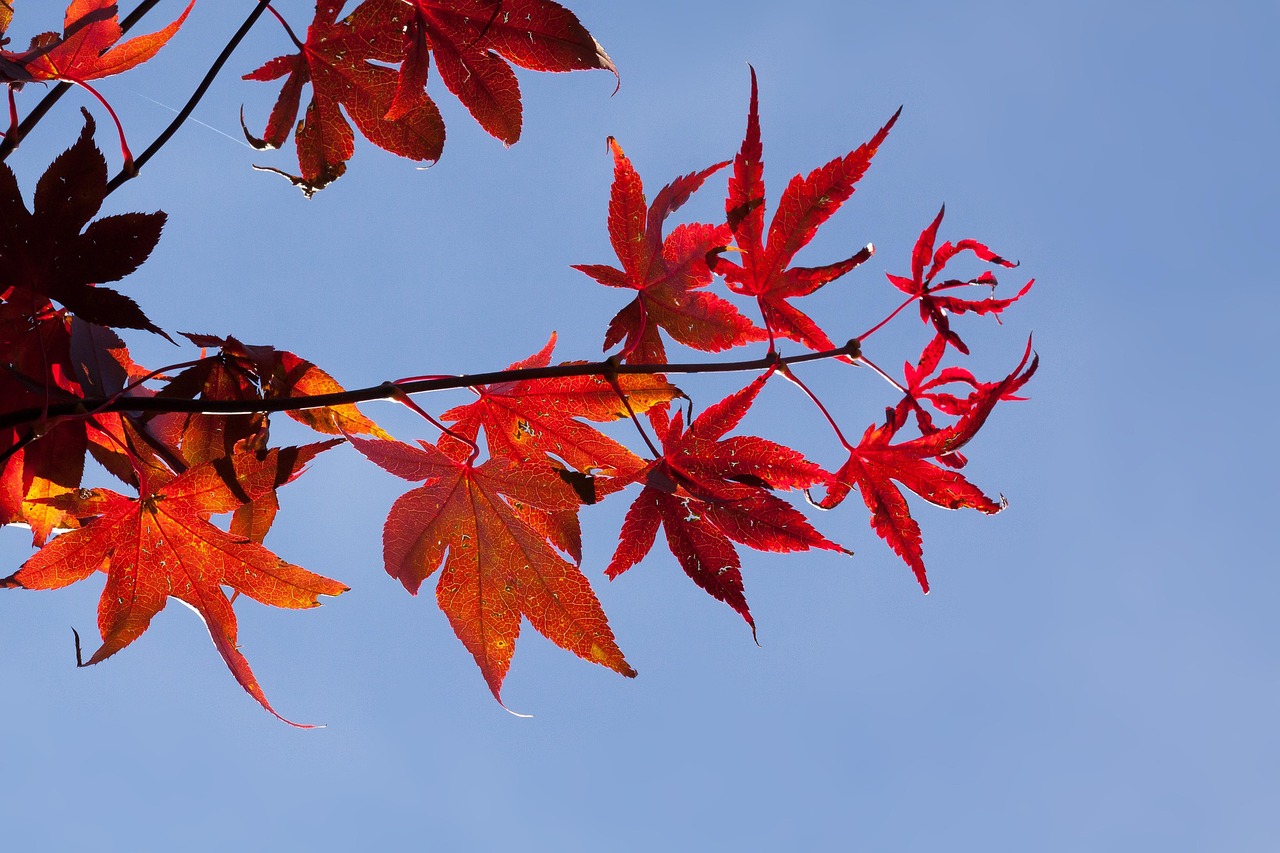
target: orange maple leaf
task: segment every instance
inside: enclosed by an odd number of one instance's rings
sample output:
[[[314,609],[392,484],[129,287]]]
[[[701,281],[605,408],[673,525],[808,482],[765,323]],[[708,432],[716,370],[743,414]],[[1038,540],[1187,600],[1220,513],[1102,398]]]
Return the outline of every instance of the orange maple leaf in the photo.
[[[472,654],[496,700],[509,667],[522,616],[541,634],[568,651],[632,678],[636,674],[620,652],[599,601],[581,570],[555,553],[543,531],[553,525],[553,514],[574,509],[580,504],[570,488],[550,468],[517,464],[499,456],[474,467],[462,442],[446,442],[445,449],[419,441],[420,449],[405,443],[347,437],[372,462],[407,480],[425,482],[394,501],[384,531],[384,555],[387,573],[400,580],[412,595],[443,564],[436,592],[437,601],[460,640]]]
[[[210,515],[233,511],[245,502],[245,493],[237,497],[212,462],[196,466],[173,478],[151,468],[143,478],[142,496],[134,499],[103,488],[53,499],[81,517],[97,516],[80,528],[60,535],[31,558],[13,575],[0,581],[0,586],[40,589],[59,589],[103,570],[108,578],[99,603],[98,621],[103,644],[83,665],[97,664],[129,645],[145,632],[154,616],[176,597],[201,615],[218,650],[241,686],[270,712],[287,723],[271,706],[237,645],[237,620],[223,585],[268,605],[296,609],[318,606],[318,595],[335,596],[348,590],[346,586],[288,563],[260,545],[221,530],[209,521]],[[273,487],[279,477],[280,456],[274,451],[236,466],[240,486],[250,498]]]
[[[0,83],[9,84],[10,126],[6,134],[11,136],[17,132],[17,112],[12,92],[26,83],[59,80],[77,84],[89,92],[106,108],[117,128],[126,172],[132,172],[133,160],[121,124],[114,110],[102,95],[87,82],[124,72],[152,58],[178,30],[193,7],[196,0],[191,0],[179,18],[162,30],[117,44],[124,34],[118,19],[118,4],[109,0],[72,0],[65,13],[63,34],[48,32],[34,36],[26,52],[0,51]]]
[[[0,75],[0,81],[20,84],[33,81],[64,80],[79,83],[120,73],[151,59],[177,31],[194,5],[192,0],[179,18],[162,30],[117,44],[124,34],[118,19],[118,4],[109,0],[72,0],[65,13],[63,36],[50,32],[34,36],[28,50],[20,53],[0,51],[0,56],[20,69],[24,77],[9,80]]]

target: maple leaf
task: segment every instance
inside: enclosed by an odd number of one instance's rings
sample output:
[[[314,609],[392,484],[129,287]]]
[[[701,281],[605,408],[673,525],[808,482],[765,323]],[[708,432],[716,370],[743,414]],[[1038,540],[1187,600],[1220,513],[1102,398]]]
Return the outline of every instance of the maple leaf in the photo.
[[[6,225],[0,232],[0,292],[11,287],[54,300],[88,322],[120,328],[144,329],[168,337],[146,317],[134,301],[116,291],[96,285],[122,279],[142,265],[158,241],[166,214],[129,213],[105,217],[90,223],[107,195],[106,160],[93,142],[95,123],[85,111],[85,125],[76,143],[54,160],[37,183],[32,212],[26,208],[13,171],[5,164],[0,164],[0,218]]]
[[[937,333],[960,352],[969,353],[967,346],[951,328],[948,315],[969,313],[998,315],[1031,290],[1034,280],[1029,281],[1014,297],[1002,299],[990,298],[975,300],[938,294],[961,287],[976,286],[988,288],[993,292],[998,281],[989,270],[971,280],[948,279],[934,285],[934,279],[957,254],[969,250],[981,260],[1008,268],[1016,267],[1017,263],[1004,259],[979,242],[967,239],[955,243],[945,242],[934,250],[937,232],[945,212],[944,204],[936,217],[921,233],[913,249],[911,278],[887,274],[888,279],[901,291],[919,299],[921,317],[926,322],[932,323]]]
[[[204,348],[216,348],[221,351],[216,358],[207,360],[192,370],[192,378],[200,376],[205,396],[210,399],[273,399],[343,393],[344,389],[332,376],[311,362],[290,352],[263,345],[247,345],[232,337],[185,333],[183,337]],[[350,403],[304,410],[285,412],[288,416],[322,434],[341,435],[345,433],[370,434],[382,438],[391,437]]]
[[[304,84],[311,83],[312,97],[294,135],[301,173],[298,177],[274,168],[256,167],[283,175],[310,197],[342,175],[354,150],[354,135],[343,110],[364,136],[379,147],[409,159],[434,162],[441,155],[445,129],[436,105],[425,97],[391,112],[397,89],[398,72],[384,64],[399,64],[404,58],[403,32],[409,7],[399,0],[367,0],[340,22],[336,19],[347,0],[316,0],[316,14],[304,42],[297,42],[299,53],[274,58],[243,78],[262,82],[286,78],[261,139],[244,129],[247,139],[258,148],[278,148],[286,141],[298,115]]]
[[[508,145],[518,142],[522,127],[522,107],[518,81],[506,60],[535,71],[561,71],[599,69],[617,72],[607,54],[570,11],[549,0],[409,0],[414,10],[407,23],[405,41],[408,48],[390,118],[426,98],[423,89],[428,74],[429,57],[433,57],[443,83],[462,103],[485,131]]]
[[[687,575],[702,588],[737,611],[755,632],[755,623],[746,603],[740,560],[730,539],[761,551],[790,552],[814,549],[845,551],[816,531],[794,507],[771,493],[772,489],[803,489],[826,480],[825,472],[796,451],[756,436],[722,437],[740,422],[768,378],[767,372],[743,389],[709,407],[685,429],[682,411],[669,420],[663,408],[650,410],[649,417],[662,442],[663,454],[643,474],[645,486],[625,516],[618,547],[605,573],[612,579],[639,562],[651,549],[660,526],[664,529],[668,545]]]
[[[891,409],[889,422],[869,427],[856,447],[849,447],[849,458],[827,483],[827,495],[816,504],[825,509],[836,507],[856,486],[871,513],[871,527],[912,570],[925,593],[929,589],[923,558],[922,537],[918,523],[912,518],[906,499],[892,481],[896,481],[929,502],[948,509],[972,508],[992,515],[1005,505],[990,498],[955,470],[949,470],[931,459],[943,463],[972,439],[1000,400],[1008,399],[1030,379],[1038,367],[1038,355],[1028,364],[1031,352],[1029,341],[1022,359],[1013,372],[999,382],[979,384],[966,403],[964,413],[955,424],[898,444],[889,444],[904,420]]]
[[[709,254],[727,244],[730,234],[726,225],[688,224],[678,226],[664,241],[662,231],[666,218],[687,201],[709,176],[727,165],[726,161],[682,177],[664,187],[647,207],[641,178],[612,136],[609,141],[615,164],[608,219],[611,242],[623,268],[604,265],[573,265],[605,286],[634,289],[638,296],[615,316],[609,325],[604,344],[605,351],[625,338],[622,356],[627,361],[641,363],[664,363],[668,360],[658,329],[664,329],[675,340],[694,349],[716,352],[763,338],[763,333],[723,298],[698,290],[710,284],[713,275],[707,260]]]
[[[582,421],[607,422],[630,416],[612,384],[602,375],[512,381],[473,388],[480,398],[477,402],[451,409],[442,415],[443,420],[454,423],[453,430],[474,441],[483,426],[490,456],[511,458],[515,462],[535,461],[545,464],[550,455],[577,471],[592,475],[591,496],[596,499],[627,484],[646,464],[630,450]],[[625,394],[632,411],[640,413],[680,395],[680,391],[658,375],[617,375],[618,388]],[[549,366],[556,338],[553,333],[545,347],[530,358],[510,365],[509,370]]]
[[[193,0],[176,20],[162,30],[117,44],[124,34],[118,19],[118,7],[114,0],[72,0],[64,15],[64,31],[61,37],[51,31],[33,37],[28,51],[17,53],[0,49],[0,82],[10,85],[11,134],[17,132],[17,116],[11,92],[28,82],[60,80],[77,84],[94,96],[108,111],[117,129],[126,173],[132,171],[133,161],[121,123],[108,102],[88,81],[115,75],[135,67],[155,56],[179,29],[194,5]],[[13,11],[8,10],[2,23],[6,25]]]
[[[162,30],[117,44],[124,34],[118,20],[118,4],[112,0],[73,0],[65,11],[63,36],[46,32],[33,38],[29,50],[19,53],[0,50],[5,63],[0,65],[0,82],[15,84],[36,81],[63,80],[80,84],[126,71],[152,58],[168,42],[181,26],[194,5],[192,0],[178,18]],[[6,24],[13,11],[9,9],[0,23]]]
[[[560,647],[632,678],[635,674],[619,650],[597,598],[579,568],[556,554],[542,529],[553,523],[552,514],[575,509],[580,504],[570,488],[548,467],[522,465],[498,456],[474,467],[461,441],[446,442],[443,448],[420,441],[420,446],[349,436],[354,446],[375,464],[406,480],[424,482],[394,501],[384,529],[384,555],[387,572],[415,596],[424,581],[444,565],[436,590],[437,602],[465,647],[471,652],[495,698],[501,703],[500,688],[509,667],[522,616],[538,631]]]
[[[904,362],[905,394],[893,411],[893,422],[900,427],[905,423],[909,413],[914,412],[918,429],[923,436],[939,430],[925,404],[944,414],[959,417],[968,412],[982,396],[983,386],[969,370],[956,366],[951,366],[938,370],[947,346],[947,339],[938,332],[925,347],[916,365]],[[963,454],[952,452],[939,457],[938,462],[953,468],[963,468],[967,462]],[[1008,391],[1000,399],[1012,401],[1026,399]],[[965,394],[958,393],[954,386],[968,387]]]
[[[716,256],[712,266],[734,292],[756,298],[772,343],[777,336],[789,338],[816,351],[834,349],[835,345],[813,320],[787,301],[808,295],[865,262],[875,250],[870,244],[843,261],[819,267],[789,267],[796,253],[811,241],[818,228],[848,200],[901,113],[901,108],[868,142],[812,171],[807,177],[795,176],[788,184],[779,201],[766,238],[764,230],[765,197],[756,76],[752,68],[750,105],[746,135],[735,160],[726,201],[726,215],[736,244],[742,255],[741,265]]]
[[[264,547],[221,530],[209,521],[211,515],[236,510],[246,499],[292,478],[300,468],[283,467],[277,452],[240,460],[242,494],[236,495],[210,462],[198,465],[175,477],[147,471],[139,498],[133,499],[103,488],[57,499],[60,505],[91,521],[54,539],[11,576],[0,581],[0,586],[40,589],[59,589],[103,570],[108,576],[99,604],[98,619],[103,644],[84,665],[96,664],[123,649],[145,632],[154,616],[174,597],[189,605],[201,616],[219,653],[241,686],[271,713],[284,720],[271,706],[237,644],[237,619],[222,587],[227,586],[262,603],[287,609],[317,607],[319,595],[337,596],[348,589],[344,585],[285,562]]]
[[[971,407],[969,397],[963,398],[942,389],[952,385],[966,385],[975,390],[979,387],[978,381],[969,370],[954,366],[944,369],[936,375],[947,345],[946,337],[937,333],[922,351],[917,363],[904,362],[905,394],[894,410],[894,421],[899,424],[904,423],[909,413],[914,411],[918,428],[923,436],[938,431],[930,412],[923,404],[928,404],[938,411],[955,416],[960,416]],[[939,460],[951,467],[963,467],[964,457],[956,452]]]

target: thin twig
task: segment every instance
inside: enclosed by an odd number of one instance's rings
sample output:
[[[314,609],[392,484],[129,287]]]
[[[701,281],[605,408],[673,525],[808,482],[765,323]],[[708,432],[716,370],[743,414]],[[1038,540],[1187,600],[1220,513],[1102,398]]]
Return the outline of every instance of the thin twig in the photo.
[[[109,181],[107,188],[108,195],[136,174],[147,161],[165,145],[178,129],[189,117],[212,84],[231,55],[269,6],[268,0],[260,0],[217,57],[187,102],[171,122],[152,144],[129,165]]]

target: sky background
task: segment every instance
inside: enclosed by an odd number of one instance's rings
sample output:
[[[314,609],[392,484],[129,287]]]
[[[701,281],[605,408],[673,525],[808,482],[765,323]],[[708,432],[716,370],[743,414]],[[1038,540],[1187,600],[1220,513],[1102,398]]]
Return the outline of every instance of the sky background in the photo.
[[[292,150],[258,154],[239,144],[238,108],[260,132],[277,88],[235,79],[290,46],[275,24],[265,19],[180,135],[102,211],[167,210],[170,224],[149,263],[122,285],[164,329],[232,335],[311,358],[353,388],[400,376],[495,369],[537,350],[556,329],[562,358],[593,358],[620,298],[567,266],[615,261],[604,228],[614,134],[653,192],[671,178],[734,156],[746,121],[749,62],[758,70],[769,206],[789,179],[859,145],[902,104],[905,112],[856,194],[800,258],[821,265],[873,240],[876,258],[805,303],[838,340],[873,325],[896,300],[881,272],[906,272],[914,238],[945,201],[944,238],[977,237],[1023,265],[1001,276],[1008,293],[1032,276],[1038,285],[1004,322],[962,317],[980,377],[1004,376],[1031,332],[1043,362],[1026,403],[1002,405],[970,448],[969,478],[1011,504],[996,518],[915,504],[934,590],[928,597],[870,529],[857,498],[816,522],[857,556],[742,554],[760,647],[737,615],[693,586],[663,548],[613,584],[602,577],[628,498],[585,511],[585,566],[638,679],[629,681],[559,650],[525,626],[503,696],[523,720],[498,707],[428,592],[413,599],[381,571],[380,524],[405,483],[338,448],[282,494],[285,511],[266,543],[284,558],[354,587],[312,612],[239,605],[241,643],[270,698],[285,716],[329,727],[297,732],[269,716],[237,687],[191,611],[170,606],[137,644],[98,668],[75,669],[70,627],[92,634],[100,579],[59,592],[0,595],[0,674],[8,735],[0,741],[0,821],[10,849],[611,850],[1272,850],[1280,831],[1280,631],[1276,629],[1275,482],[1275,244],[1280,124],[1272,41],[1280,15],[1269,3],[1059,3],[570,2],[621,69],[620,91],[608,73],[524,74],[525,138],[509,150],[486,136],[433,78],[449,134],[442,162],[427,170],[361,143],[345,177],[311,201],[252,163],[293,169]],[[250,4],[204,2],[158,60],[103,85],[139,151],[167,121]],[[848,430],[858,435],[893,397],[865,372],[818,370],[809,373]],[[74,93],[10,160],[27,194],[51,158],[75,139],[81,102],[106,126],[103,110]],[[827,466],[843,460],[815,419],[786,423],[796,398],[772,386],[746,428],[791,442]],[[926,332],[910,313],[874,343],[889,368],[917,355]],[[43,4],[19,3],[14,40],[60,23]],[[714,178],[678,220],[712,219],[722,207],[723,179]],[[386,403],[366,410],[402,439],[433,436]],[[151,366],[179,360],[168,344],[132,334],[134,357]],[[0,533],[6,574],[29,556],[26,531]],[[704,406],[737,384],[708,380],[681,382]],[[279,7],[301,31],[311,5],[281,0]],[[173,1],[147,19],[148,32],[178,14]],[[438,412],[462,397],[424,401]]]

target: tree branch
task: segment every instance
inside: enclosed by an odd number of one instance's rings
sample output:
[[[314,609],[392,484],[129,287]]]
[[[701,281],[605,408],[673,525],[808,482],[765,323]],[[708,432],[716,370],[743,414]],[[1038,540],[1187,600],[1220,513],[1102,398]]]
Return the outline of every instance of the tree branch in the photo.
[[[568,363],[543,367],[500,370],[484,373],[449,376],[399,383],[385,382],[380,385],[328,394],[248,400],[200,400],[161,396],[139,397],[83,398],[73,403],[61,403],[13,411],[0,416],[0,429],[38,422],[44,419],[107,412],[195,413],[225,415],[288,412],[398,398],[405,394],[417,394],[517,381],[569,377],[650,374],[713,374],[761,370],[777,365],[790,365],[845,356],[856,358],[861,354],[858,340],[852,340],[840,348],[785,357],[769,354],[757,359],[734,361],[661,364],[619,364],[612,360]]]

